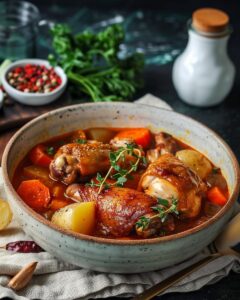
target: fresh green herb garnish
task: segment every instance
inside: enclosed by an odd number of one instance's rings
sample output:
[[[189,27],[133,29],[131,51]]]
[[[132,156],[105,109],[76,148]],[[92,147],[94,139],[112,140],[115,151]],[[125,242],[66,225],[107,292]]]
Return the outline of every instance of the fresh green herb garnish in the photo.
[[[86,144],[87,142],[87,140],[85,139],[76,139],[76,143],[81,144]]]
[[[142,228],[142,230],[143,230],[148,227],[148,226],[150,223],[150,221],[151,219],[147,217],[143,216],[141,217],[140,217],[138,221],[136,223],[136,227],[138,228]]]
[[[158,204],[162,205],[166,207],[170,206],[169,205],[169,201],[167,199],[159,198],[161,197],[157,198],[157,200]]]
[[[126,147],[120,147],[117,151],[111,152],[109,153],[110,163],[111,167],[109,169],[105,177],[103,177],[98,173],[96,177],[97,184],[96,182],[92,180],[88,185],[92,186],[96,186],[99,187],[98,193],[100,193],[104,188],[108,188],[111,186],[123,186],[125,182],[129,179],[129,175],[133,172],[137,170],[139,164],[143,157],[140,149],[136,148],[136,146],[131,144],[127,144]],[[118,163],[121,161],[124,162],[125,160],[125,156],[128,155],[132,156],[136,158],[135,162],[130,164],[130,168],[129,169],[125,169],[121,167]],[[109,177],[115,180],[115,182],[110,184],[109,185],[106,181]],[[112,175],[111,174],[114,169],[117,172]]]
[[[144,155],[142,161],[144,166],[146,167],[148,164],[148,163],[147,159]]]
[[[162,199],[158,199],[158,203],[161,204],[153,207],[151,208],[158,213],[158,217],[160,218],[162,223],[164,223],[167,219],[169,214],[173,213],[177,215],[180,213],[177,210],[177,199],[172,199],[171,202],[172,202],[170,206],[169,207],[169,202],[166,206],[166,202],[168,202],[168,200]]]
[[[52,156],[53,154],[54,156],[55,151],[54,147],[48,147],[46,151],[47,153],[48,154]]]
[[[178,200],[174,198],[173,198],[170,200],[165,199],[161,198],[158,198],[157,201],[158,201],[156,206],[152,207],[152,210],[156,212],[157,213],[149,217],[146,217],[144,216],[140,218],[139,219],[136,223],[136,227],[139,228],[141,228],[143,230],[149,226],[151,219],[158,217],[159,217],[162,223],[164,223],[167,219],[169,214],[172,214],[179,215],[179,213],[177,209]],[[169,202],[171,202],[171,204],[169,207]]]
[[[144,63],[143,56],[139,53],[135,53],[123,59],[119,57],[120,46],[124,39],[124,31],[121,25],[117,24],[108,27],[102,31],[97,33],[86,31],[73,35],[69,27],[61,24],[57,24],[50,30],[53,37],[52,44],[55,54],[50,54],[48,58],[52,65],[60,65],[65,71],[72,86],[72,91],[76,94],[83,94],[94,101],[119,101],[131,99],[137,89],[142,86],[142,80],[141,75]]]

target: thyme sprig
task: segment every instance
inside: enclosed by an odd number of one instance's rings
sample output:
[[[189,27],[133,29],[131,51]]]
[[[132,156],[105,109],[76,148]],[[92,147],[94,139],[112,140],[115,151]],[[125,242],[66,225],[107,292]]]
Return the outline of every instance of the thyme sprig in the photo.
[[[54,155],[55,151],[54,147],[48,147],[46,150],[47,154],[52,155],[50,156]]]
[[[140,149],[136,148],[136,145],[132,144],[126,144],[126,146],[125,147],[121,147],[117,150],[109,153],[110,165],[111,165],[107,173],[104,178],[100,173],[97,173],[96,179],[97,183],[92,180],[91,181],[88,185],[92,186],[96,186],[99,187],[98,191],[98,195],[104,188],[108,188],[112,186],[120,186],[122,187],[126,181],[130,178],[132,172],[137,171],[139,163],[142,160],[144,164],[144,156],[142,156],[142,153]],[[126,154],[127,155],[137,158],[135,162],[130,162],[130,167],[131,168],[127,169],[122,168],[119,162],[124,162],[126,158]],[[107,183],[106,181],[109,177],[115,180],[115,182],[113,183]],[[114,169],[117,173],[111,174]]]
[[[75,142],[79,144],[86,144],[87,142],[87,140],[85,139],[76,139],[76,141]]]
[[[179,211],[177,209],[178,201],[177,199],[172,197],[170,200],[170,201],[166,199],[162,198],[158,198],[157,201],[157,205],[152,207],[151,206],[152,210],[156,212],[157,213],[149,217],[144,216],[140,217],[138,221],[136,223],[136,227],[138,228],[142,228],[142,230],[143,230],[148,227],[151,221],[151,219],[158,217],[159,217],[162,223],[164,223],[167,219],[169,214],[172,214],[179,215]],[[169,202],[171,202],[171,204],[169,207]]]

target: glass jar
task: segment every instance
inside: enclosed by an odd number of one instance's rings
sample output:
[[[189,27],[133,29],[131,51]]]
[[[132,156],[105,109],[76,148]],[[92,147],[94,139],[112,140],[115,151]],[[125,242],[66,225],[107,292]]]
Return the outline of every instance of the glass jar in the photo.
[[[38,8],[34,5],[28,2],[24,1],[6,1],[0,1],[0,61],[7,58],[12,60],[16,59],[29,58],[34,57],[36,53],[36,39],[39,29],[39,25],[46,25],[46,21],[40,21],[40,14]]]

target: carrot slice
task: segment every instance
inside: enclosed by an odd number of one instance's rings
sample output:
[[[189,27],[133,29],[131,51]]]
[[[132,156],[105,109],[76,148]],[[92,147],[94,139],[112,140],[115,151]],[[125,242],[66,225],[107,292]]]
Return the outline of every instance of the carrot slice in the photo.
[[[214,187],[210,189],[207,193],[208,200],[214,204],[221,206],[224,206],[226,204],[227,200],[227,198],[225,196],[218,187]]]
[[[55,212],[56,211],[68,205],[74,203],[70,200],[66,199],[53,199],[50,204],[49,209]]]
[[[47,154],[46,153],[46,148],[44,145],[40,144],[36,146],[30,151],[30,152],[29,156],[31,161],[36,165],[44,167],[48,167],[50,164],[52,160],[52,158]]]
[[[22,181],[17,190],[19,196],[23,199],[25,203],[29,205],[30,207],[38,212],[45,212],[47,209],[48,205],[50,201],[50,192],[48,187],[47,187],[42,183],[38,180],[29,180],[25,181]]]
[[[143,147],[144,148],[148,148],[151,142],[151,134],[149,130],[145,128],[134,128],[125,130],[119,132],[115,137],[122,139],[126,138],[130,138],[134,140],[136,144],[137,144]]]

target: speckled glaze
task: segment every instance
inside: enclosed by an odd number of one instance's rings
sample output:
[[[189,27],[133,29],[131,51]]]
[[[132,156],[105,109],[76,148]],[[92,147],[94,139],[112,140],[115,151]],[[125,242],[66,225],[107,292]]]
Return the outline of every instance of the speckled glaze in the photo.
[[[150,106],[130,103],[100,103],[96,104],[85,104],[62,108],[43,115],[30,122],[18,131],[8,144],[5,150],[2,163],[4,180],[9,202],[21,226],[40,246],[60,259],[82,267],[105,272],[122,273],[136,273],[160,269],[180,262],[192,256],[201,250],[215,238],[232,215],[233,207],[239,191],[239,168],[235,157],[224,141],[208,128],[189,118],[174,112]],[[173,135],[202,152],[215,164],[221,168],[227,180],[231,196],[227,204],[215,217],[192,229],[174,235],[153,239],[134,241],[106,239],[93,237],[66,231],[55,226],[29,208],[20,198],[12,187],[10,180],[18,163],[32,146],[51,137],[80,128],[97,127],[105,127],[109,126],[118,127],[140,127],[145,126],[156,132],[163,130]]]

